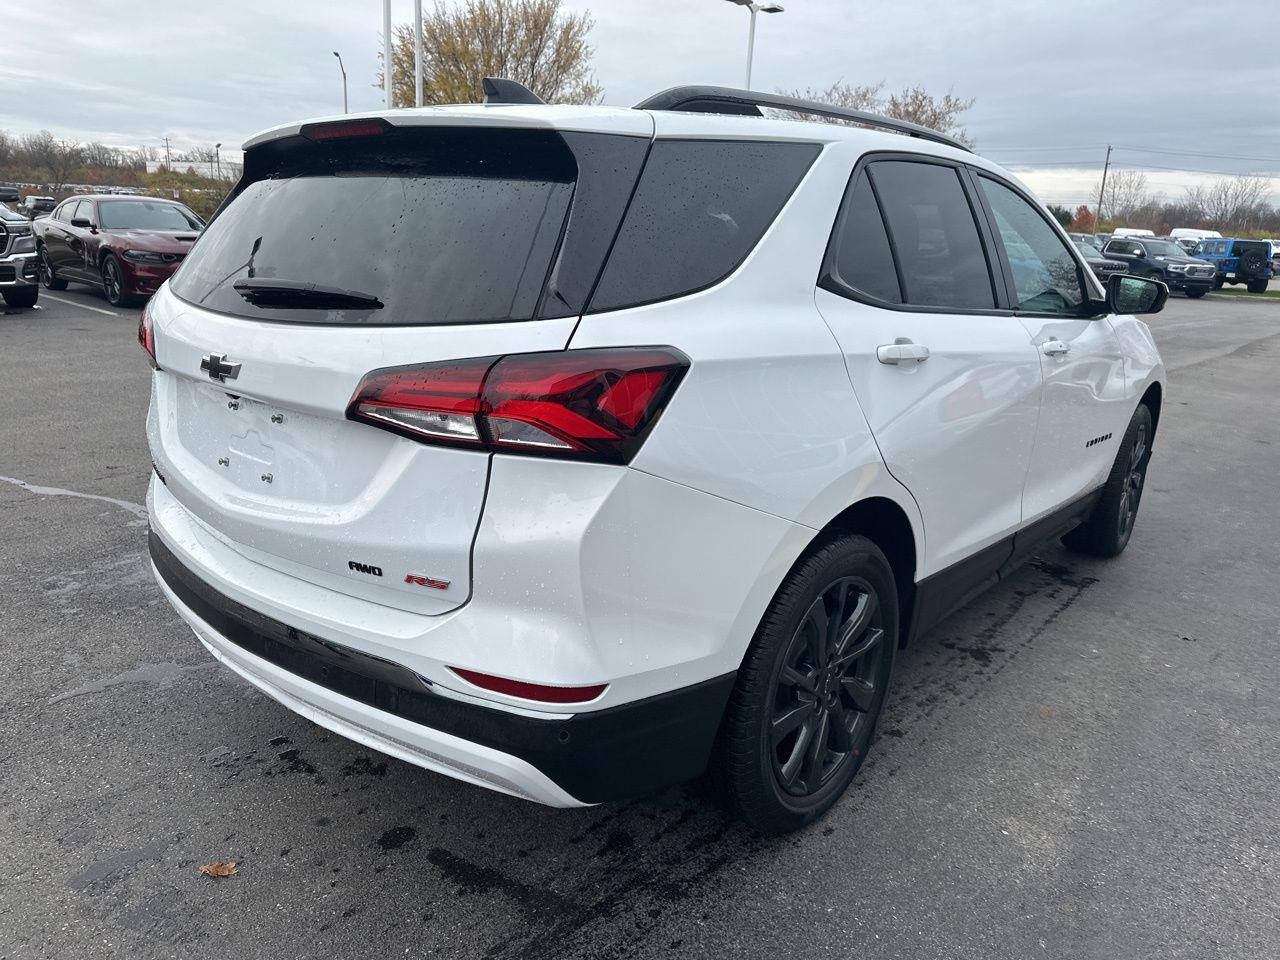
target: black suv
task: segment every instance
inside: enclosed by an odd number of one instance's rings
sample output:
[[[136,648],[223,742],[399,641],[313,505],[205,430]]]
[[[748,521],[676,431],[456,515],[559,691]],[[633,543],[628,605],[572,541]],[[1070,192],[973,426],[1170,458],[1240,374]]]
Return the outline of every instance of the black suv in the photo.
[[[1172,290],[1183,290],[1189,298],[1202,298],[1213,286],[1218,270],[1215,265],[1205,260],[1189,256],[1174,239],[1143,237],[1126,237],[1110,239],[1103,251],[1105,257],[1126,263],[1130,274],[1163,281]]]
[[[1244,283],[1250,293],[1265,293],[1274,274],[1271,265],[1272,250],[1269,241],[1226,238],[1202,240],[1197,253],[1198,257],[1214,264],[1216,269],[1215,289],[1221,288],[1224,283],[1237,284]]]

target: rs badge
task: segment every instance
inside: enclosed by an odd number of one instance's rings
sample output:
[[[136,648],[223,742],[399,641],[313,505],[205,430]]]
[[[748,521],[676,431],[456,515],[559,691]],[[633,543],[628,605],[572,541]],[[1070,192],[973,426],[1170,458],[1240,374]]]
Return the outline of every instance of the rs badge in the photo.
[[[411,574],[407,574],[405,578],[404,583],[444,590],[448,589],[451,581]]]

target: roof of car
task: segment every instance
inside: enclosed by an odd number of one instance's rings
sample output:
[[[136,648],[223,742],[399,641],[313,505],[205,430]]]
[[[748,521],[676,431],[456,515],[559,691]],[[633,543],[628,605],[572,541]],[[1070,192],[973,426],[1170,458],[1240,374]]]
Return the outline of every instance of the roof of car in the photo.
[[[141,201],[174,205],[179,206],[186,206],[180,201],[167,198],[135,195],[100,194],[77,194],[67,198],[63,203],[76,200],[84,200]]]
[[[845,142],[860,144],[865,152],[875,150],[922,153],[968,163],[994,171],[1016,182],[1021,182],[998,165],[964,149],[905,134],[843,124],[794,119],[686,111],[550,104],[470,104],[405,108],[311,118],[268,128],[243,143],[245,151],[277,139],[298,135],[305,125],[381,120],[396,126],[474,126],[549,129],[666,138],[746,139],[812,142],[821,144]]]

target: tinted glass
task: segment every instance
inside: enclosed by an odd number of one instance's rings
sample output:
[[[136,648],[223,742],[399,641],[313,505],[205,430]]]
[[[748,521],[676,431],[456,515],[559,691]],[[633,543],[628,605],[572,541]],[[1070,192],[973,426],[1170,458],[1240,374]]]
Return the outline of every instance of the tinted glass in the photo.
[[[109,230],[169,230],[188,231],[199,229],[200,222],[194,213],[179,205],[153,201],[127,201],[102,201],[98,203],[99,227]]]
[[[59,215],[59,219],[68,222],[80,215],[76,212],[81,205],[83,201],[73,201],[65,204],[60,208]]]
[[[994,291],[980,236],[956,169],[947,166],[903,161],[881,161],[868,167],[878,194],[902,278],[904,302],[914,305],[962,309],[987,309],[995,307]]]
[[[1077,316],[1086,298],[1078,264],[1065,243],[1034,206],[1009,187],[981,176],[979,182],[994,216],[1009,261],[1020,311]]]
[[[832,268],[837,280],[853,289],[877,299],[892,303],[901,303],[902,299],[896,269],[882,217],[868,177],[864,174],[859,177],[849,198],[837,238]]]
[[[1186,251],[1178,243],[1171,241],[1156,240],[1143,242],[1149,256],[1182,257],[1186,255]]]
[[[315,145],[294,142],[285,158],[255,157],[245,172],[253,179],[211,222],[170,285],[179,297],[217,311],[248,317],[308,323],[420,325],[533,319],[574,193],[575,164],[562,138],[548,131],[458,130],[437,128]],[[381,301],[381,308],[349,304],[308,309],[274,300],[261,306],[250,304],[232,285],[255,278],[350,291]]]
[[[732,272],[755,246],[819,153],[817,144],[731,141],[659,141],[654,144],[591,306],[593,313],[680,296],[714,284]]]

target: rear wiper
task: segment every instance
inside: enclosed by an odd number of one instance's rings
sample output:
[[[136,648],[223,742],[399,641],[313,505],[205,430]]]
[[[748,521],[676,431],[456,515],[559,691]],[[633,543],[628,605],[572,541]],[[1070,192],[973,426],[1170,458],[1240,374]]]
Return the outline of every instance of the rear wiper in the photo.
[[[380,309],[385,305],[377,297],[363,292],[285,279],[257,278],[236,280],[232,286],[239,295],[253,305],[263,307],[288,307],[304,309]]]

